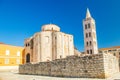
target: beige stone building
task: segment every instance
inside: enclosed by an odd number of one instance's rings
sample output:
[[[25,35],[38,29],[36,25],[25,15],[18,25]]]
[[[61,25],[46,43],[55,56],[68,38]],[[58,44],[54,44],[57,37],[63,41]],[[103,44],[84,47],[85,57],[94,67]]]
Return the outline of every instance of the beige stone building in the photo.
[[[53,60],[62,58],[66,58],[66,56],[74,55],[74,49],[73,40],[73,36],[69,34],[66,34],[62,32],[60,32],[60,28],[56,25],[52,24],[46,24],[48,25],[43,25],[42,27],[42,31],[40,32],[35,33],[33,36],[27,39],[26,38],[24,43],[25,45],[25,52],[24,59],[25,61],[24,60],[25,63],[32,62],[30,63],[44,62]]]
[[[96,32],[95,21],[91,16],[90,11],[89,13],[89,9],[87,9],[86,17],[83,21],[84,37],[84,42],[85,50],[85,54],[97,54],[98,52],[97,39]]]
[[[120,68],[120,46],[109,47],[109,48],[101,48],[99,49],[99,53],[103,54],[103,53],[112,54],[113,56],[116,56],[118,59],[119,60],[119,68]],[[119,69],[120,70],[120,69]]]
[[[118,58],[120,57],[120,46],[113,46],[115,47],[105,48],[101,48],[99,49],[99,53],[108,53],[112,54]]]
[[[103,53],[112,54],[112,55],[117,57],[119,60],[119,64],[120,62],[120,46],[116,46],[112,47],[106,48],[101,48],[97,51],[99,51],[99,53]]]

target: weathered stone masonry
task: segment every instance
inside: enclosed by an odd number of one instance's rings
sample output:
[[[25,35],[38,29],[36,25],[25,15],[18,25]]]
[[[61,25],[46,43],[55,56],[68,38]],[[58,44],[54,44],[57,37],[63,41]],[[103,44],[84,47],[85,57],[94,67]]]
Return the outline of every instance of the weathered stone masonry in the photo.
[[[42,75],[52,76],[69,77],[73,77],[90,78],[105,78],[109,77],[115,73],[119,72],[118,63],[118,59],[112,55],[110,54],[93,54],[95,55],[90,55],[81,57],[77,56],[70,56],[66,58],[62,59],[58,59],[53,61],[47,62],[41,62],[36,64],[32,64],[28,63],[30,64],[20,65],[19,68],[19,73],[21,74],[25,74]]]

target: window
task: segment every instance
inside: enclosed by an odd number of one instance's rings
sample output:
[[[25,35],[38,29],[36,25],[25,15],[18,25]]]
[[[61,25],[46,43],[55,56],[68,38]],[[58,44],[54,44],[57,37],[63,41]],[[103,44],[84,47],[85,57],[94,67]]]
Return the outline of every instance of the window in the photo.
[[[86,38],[88,38],[88,33],[86,33]]]
[[[85,29],[87,29],[87,25],[85,25]]]
[[[91,33],[89,31],[89,37],[91,37]]]
[[[90,22],[88,25],[88,28],[90,28]]]
[[[88,42],[86,42],[86,43],[88,47]]]
[[[115,52],[113,55],[116,56]]]
[[[28,47],[30,45],[28,42]]]
[[[62,57],[62,55],[60,55],[60,60]]]
[[[57,39],[57,37],[54,38]]]
[[[17,54],[17,56],[20,56],[20,51],[18,51]]]
[[[108,52],[111,52],[111,50],[108,50]]]
[[[102,51],[99,51],[99,53],[102,53]]]
[[[27,43],[25,46],[27,47]]]
[[[9,55],[10,53],[10,51],[8,50],[6,50],[6,55]]]
[[[16,64],[20,64],[20,59],[17,59],[16,62]]]
[[[104,53],[107,53],[107,51],[104,51]]]
[[[89,54],[89,50],[87,50],[87,54]]]
[[[33,38],[30,42],[30,48],[33,49]]]
[[[117,51],[115,48],[113,51]]]
[[[5,64],[9,64],[9,59],[5,59]]]
[[[30,55],[29,52],[26,56],[26,63],[30,63]]]
[[[91,47],[92,43],[90,40],[90,45]]]
[[[26,47],[31,45],[28,43],[25,44]]]
[[[92,54],[92,50],[90,50],[90,54]]]

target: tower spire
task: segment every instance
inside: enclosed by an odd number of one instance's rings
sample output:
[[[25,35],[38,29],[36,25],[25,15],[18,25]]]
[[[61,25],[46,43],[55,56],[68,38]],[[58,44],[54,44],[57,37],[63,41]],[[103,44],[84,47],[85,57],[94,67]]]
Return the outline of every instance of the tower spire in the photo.
[[[91,18],[91,15],[89,9],[87,7],[86,18]]]

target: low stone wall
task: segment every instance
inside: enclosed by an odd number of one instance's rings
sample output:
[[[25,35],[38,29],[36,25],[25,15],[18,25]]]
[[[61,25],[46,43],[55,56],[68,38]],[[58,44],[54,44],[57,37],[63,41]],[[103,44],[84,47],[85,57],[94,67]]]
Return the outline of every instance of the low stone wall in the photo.
[[[73,77],[90,78],[104,78],[109,77],[115,73],[119,72],[118,65],[118,59],[110,54],[94,54],[96,55],[81,56],[83,57],[75,56],[70,56],[64,59],[59,59],[49,62],[42,62],[35,64],[30,64],[20,65],[19,68],[19,73],[21,74],[25,74],[42,75],[52,76],[69,77]],[[110,66],[112,65],[117,65],[115,66]],[[110,62],[113,61],[112,63]]]

